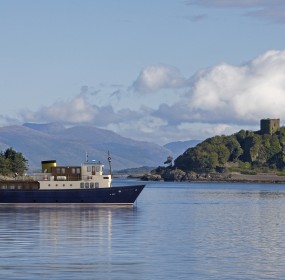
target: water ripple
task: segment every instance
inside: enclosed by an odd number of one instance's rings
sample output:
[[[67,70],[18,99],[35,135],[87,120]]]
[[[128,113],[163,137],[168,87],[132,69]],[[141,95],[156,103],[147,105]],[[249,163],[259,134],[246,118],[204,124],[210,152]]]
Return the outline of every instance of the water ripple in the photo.
[[[147,186],[139,199],[137,207],[121,207],[117,208],[107,207],[68,207],[48,208],[4,207],[0,208],[0,249],[1,279],[125,279],[222,279],[285,279],[284,263],[285,259],[285,189],[281,186],[209,184],[172,184],[156,183]]]

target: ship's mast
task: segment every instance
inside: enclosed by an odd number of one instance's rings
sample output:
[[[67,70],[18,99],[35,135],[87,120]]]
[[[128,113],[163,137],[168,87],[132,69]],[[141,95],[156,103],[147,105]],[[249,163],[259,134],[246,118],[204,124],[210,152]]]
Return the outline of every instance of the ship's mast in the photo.
[[[110,171],[111,179],[112,177],[112,171],[111,158],[109,150],[108,152],[108,159]]]

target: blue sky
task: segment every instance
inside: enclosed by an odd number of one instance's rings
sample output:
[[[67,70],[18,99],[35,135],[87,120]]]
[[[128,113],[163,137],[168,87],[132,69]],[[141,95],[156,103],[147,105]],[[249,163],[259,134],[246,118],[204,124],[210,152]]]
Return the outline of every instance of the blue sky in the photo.
[[[280,118],[283,125],[285,117],[285,1],[281,0],[135,0],[1,0],[0,5],[0,89],[1,97],[0,126],[31,122],[42,123],[61,122],[67,125],[90,124],[117,132],[123,136],[164,144],[171,141],[207,138],[217,134],[230,134],[241,129],[258,129],[260,118]]]

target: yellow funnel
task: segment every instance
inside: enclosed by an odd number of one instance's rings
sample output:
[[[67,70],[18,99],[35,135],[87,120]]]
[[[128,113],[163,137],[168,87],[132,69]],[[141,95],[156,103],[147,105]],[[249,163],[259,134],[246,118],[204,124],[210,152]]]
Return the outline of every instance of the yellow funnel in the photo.
[[[51,173],[51,169],[52,167],[56,167],[56,160],[50,160],[48,161],[42,161],[42,172],[45,173]]]

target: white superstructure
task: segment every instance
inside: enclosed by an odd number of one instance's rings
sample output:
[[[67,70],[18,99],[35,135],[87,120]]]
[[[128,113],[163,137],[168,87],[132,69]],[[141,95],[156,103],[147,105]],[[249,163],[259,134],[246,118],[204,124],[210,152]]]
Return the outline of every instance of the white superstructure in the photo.
[[[46,161],[42,163],[42,173],[38,173],[34,175],[34,180],[39,182],[40,186],[38,187],[41,189],[72,189],[105,188],[110,188],[112,179],[110,175],[104,175],[103,173],[104,165],[100,163],[85,163],[80,166],[56,166],[56,161]]]

